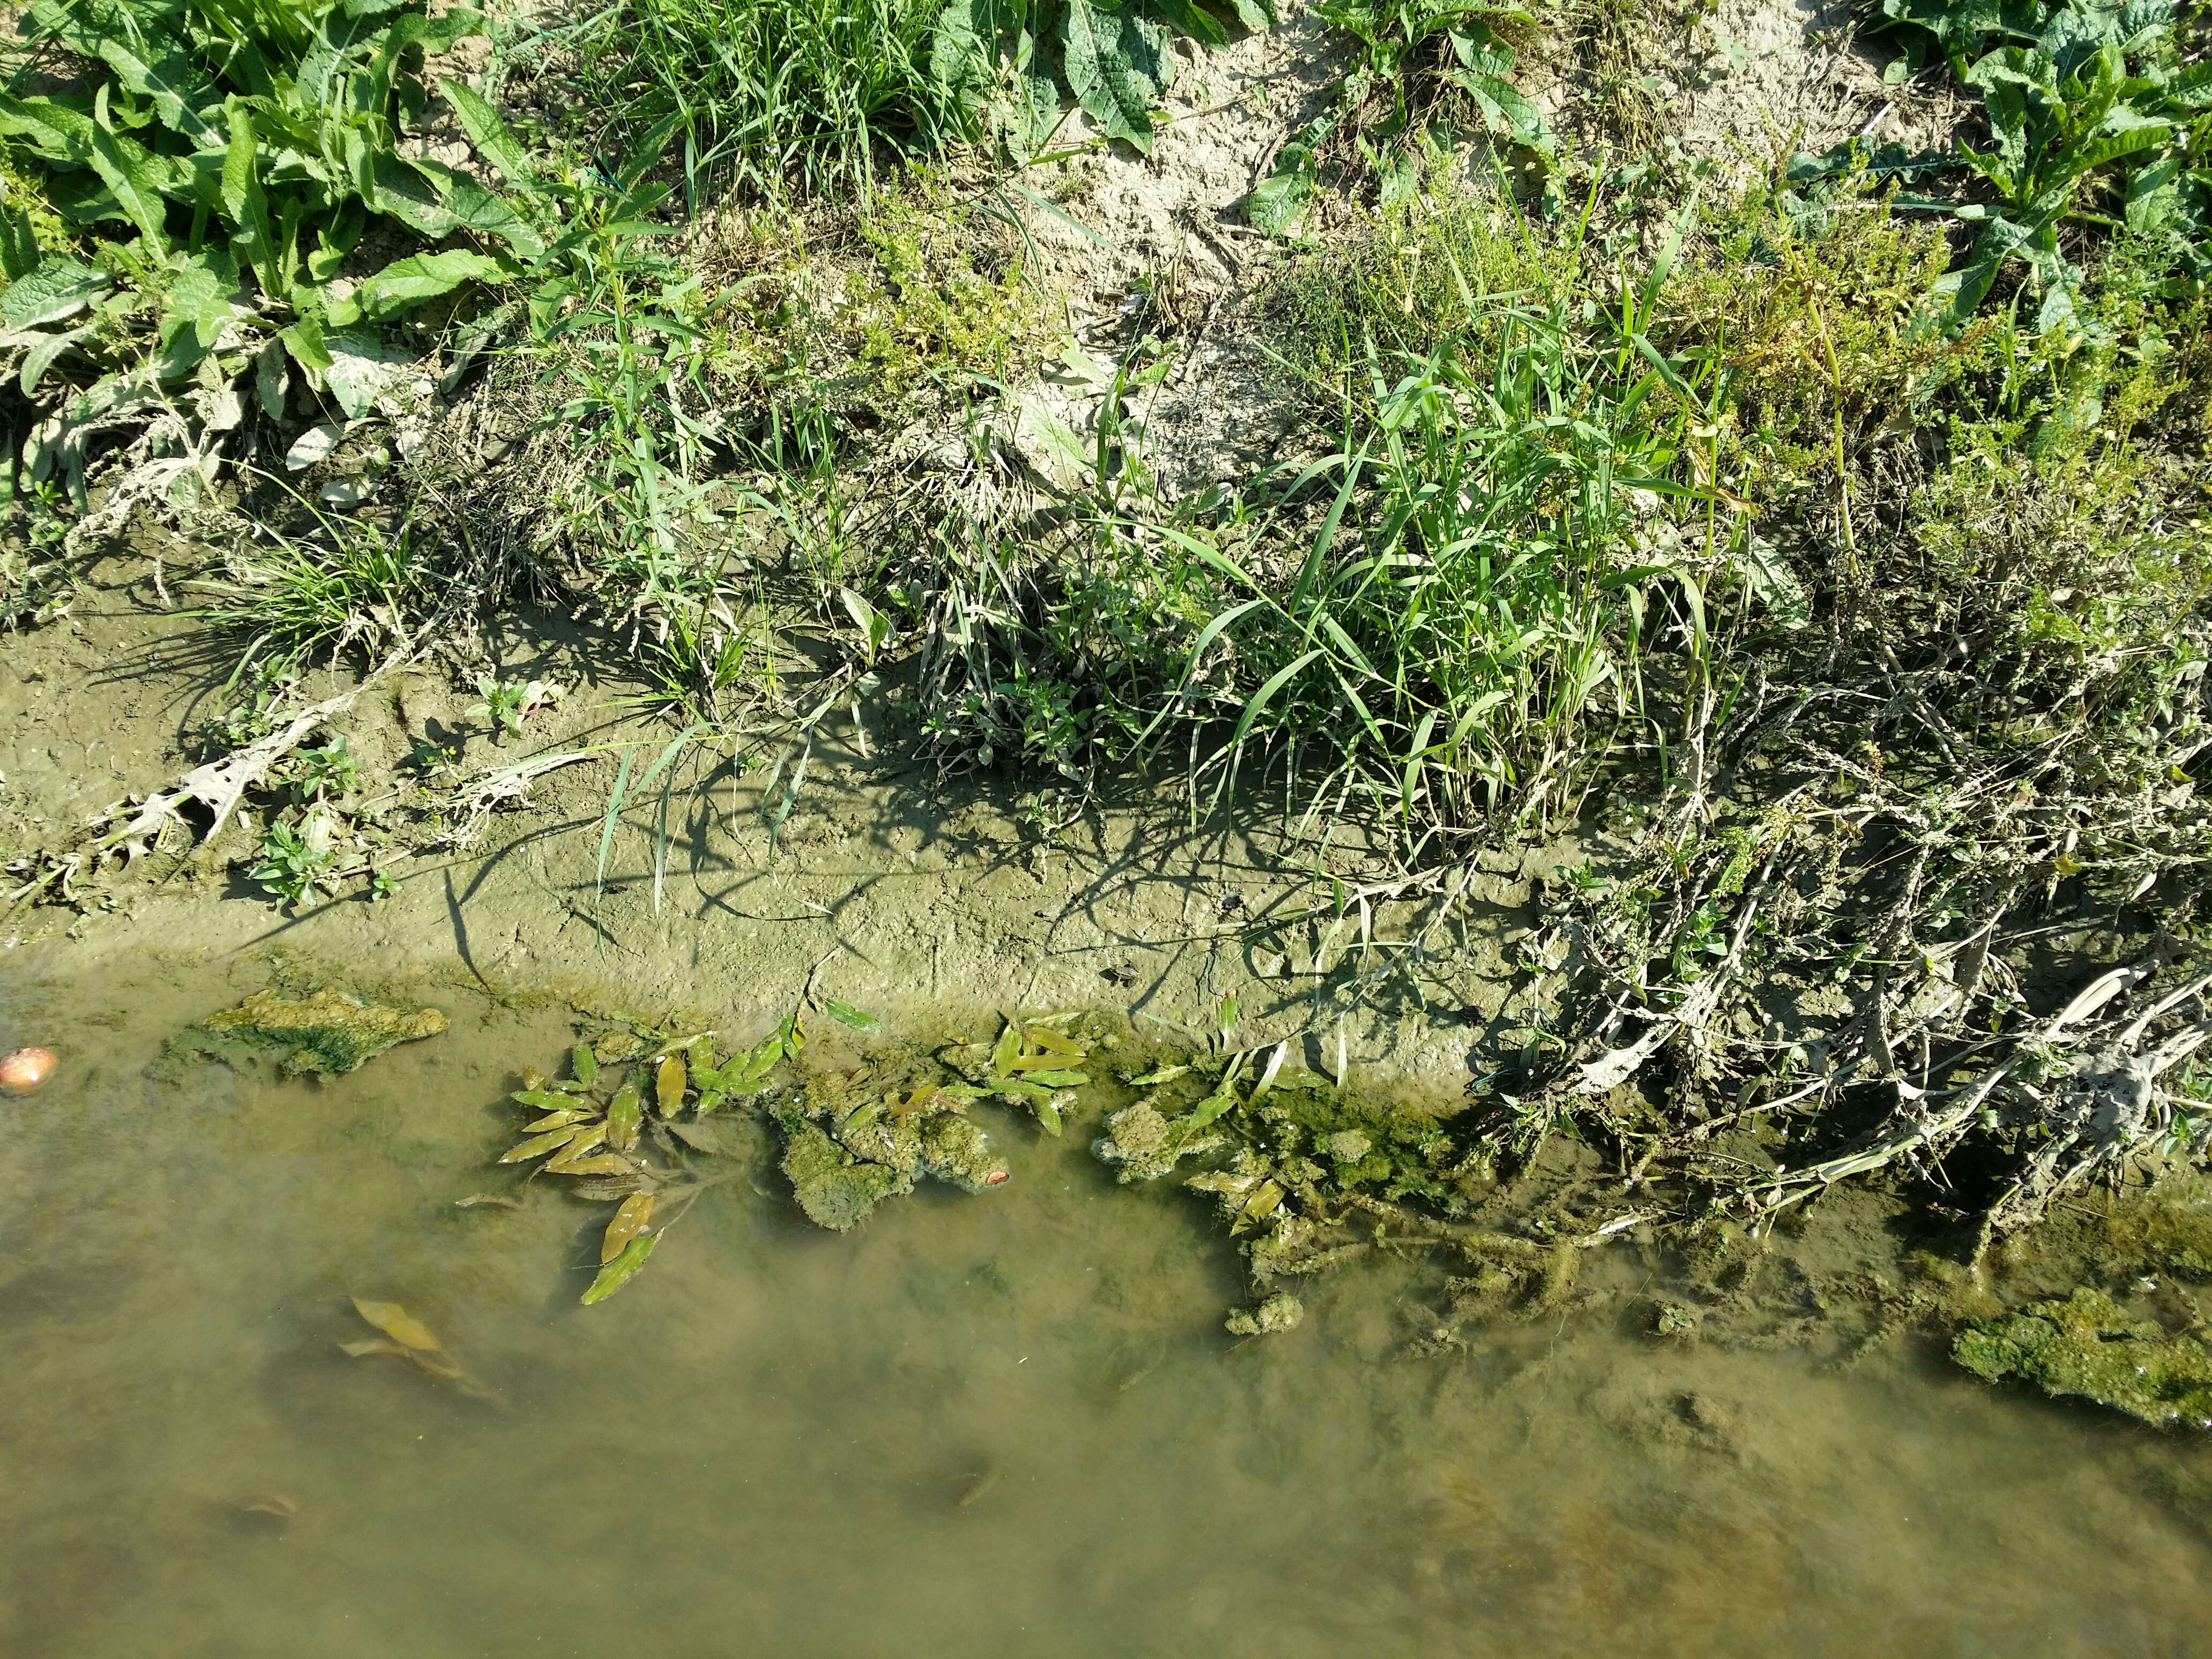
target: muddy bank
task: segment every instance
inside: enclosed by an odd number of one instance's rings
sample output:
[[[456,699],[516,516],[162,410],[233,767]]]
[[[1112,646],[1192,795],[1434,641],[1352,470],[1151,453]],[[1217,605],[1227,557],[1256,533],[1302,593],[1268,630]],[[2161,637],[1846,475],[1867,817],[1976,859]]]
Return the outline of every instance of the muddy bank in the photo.
[[[629,802],[610,836],[605,814],[626,753],[635,786],[672,734],[624,701],[635,692],[585,631],[554,614],[520,612],[484,643],[507,678],[551,682],[564,694],[506,737],[471,710],[481,698],[428,664],[370,681],[313,741],[341,738],[362,769],[358,789],[334,803],[355,834],[340,857],[357,872],[314,905],[283,912],[247,874],[262,843],[262,819],[243,811],[207,841],[208,810],[194,803],[157,845],[82,860],[61,881],[22,896],[4,924],[14,972],[98,979],[149,955],[179,961],[284,955],[374,973],[653,1011],[713,1006],[721,1017],[773,1021],[810,989],[863,1005],[897,1026],[949,1010],[1060,1006],[1115,1012],[1161,1037],[1210,1036],[1223,997],[1238,999],[1246,1042],[1302,1041],[1310,1065],[1334,1066],[1339,1030],[1354,1068],[1441,1100],[1464,1090],[1479,1050],[1518,1018],[1512,945],[1531,926],[1536,879],[1565,854],[1505,847],[1480,858],[1471,907],[1443,931],[1425,902],[1345,904],[1340,894],[1395,875],[1387,859],[1346,830],[1328,857],[1292,837],[1263,798],[1193,828],[1181,793],[1133,778],[1109,797],[1083,799],[941,768],[917,749],[911,676],[894,668],[797,743],[767,737],[732,750],[691,754]],[[12,640],[0,667],[0,846],[15,889],[53,869],[42,853],[87,843],[88,821],[170,785],[200,757],[201,727],[226,706],[231,660],[200,624],[161,605],[142,554],[104,559],[64,622]],[[352,676],[318,674],[289,690],[293,706],[361,687]],[[519,764],[576,757],[509,789],[473,787]],[[190,549],[178,546],[166,580],[191,580]]]

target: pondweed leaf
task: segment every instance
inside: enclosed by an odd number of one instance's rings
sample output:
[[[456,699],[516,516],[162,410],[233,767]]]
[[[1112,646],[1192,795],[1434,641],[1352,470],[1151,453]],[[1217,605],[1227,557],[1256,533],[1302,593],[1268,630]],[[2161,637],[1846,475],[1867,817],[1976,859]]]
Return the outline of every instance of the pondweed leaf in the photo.
[[[598,1066],[598,1060],[588,1044],[578,1043],[572,1050],[572,1068],[576,1080],[588,1086],[595,1080]]]
[[[876,1017],[836,999],[824,1000],[822,1009],[829,1017],[850,1028],[863,1032],[872,1032],[879,1030],[880,1023]]]
[[[467,1208],[478,1207],[493,1207],[518,1210],[523,1207],[520,1200],[508,1196],[487,1193],[477,1193],[455,1200],[455,1207]]]
[[[1050,1088],[1072,1088],[1087,1085],[1091,1079],[1086,1073],[1073,1070],[1054,1070],[1051,1071],[1035,1071],[1026,1073],[1025,1080],[1032,1084]]]
[[[607,1129],[604,1124],[593,1124],[578,1131],[560,1154],[543,1167],[550,1173],[568,1173],[574,1162],[606,1141]]]
[[[614,1259],[603,1266],[591,1286],[581,1296],[582,1305],[593,1305],[615,1293],[641,1270],[649,1258],[658,1241],[659,1235],[647,1235],[633,1238]]]
[[[578,1197],[594,1201],[620,1200],[647,1188],[642,1176],[631,1174],[620,1176],[579,1178],[570,1190]]]
[[[565,1109],[575,1104],[574,1096],[562,1092],[541,1089],[527,1089],[513,1092],[509,1097],[516,1103],[544,1110]]]
[[[642,1113],[639,1091],[634,1085],[625,1085],[611,1101],[606,1113],[607,1143],[617,1151],[627,1151],[635,1145],[642,1120]]]
[[[570,1127],[587,1120],[590,1115],[581,1110],[564,1109],[553,1112],[526,1126],[525,1133],[530,1135],[541,1135],[560,1128]]]
[[[992,1050],[991,1072],[1003,1076],[1012,1073],[1019,1057],[1021,1049],[1021,1034],[1018,1026],[1009,1020]]]
[[[1079,1060],[1085,1057],[1086,1050],[1066,1035],[1042,1024],[1031,1024],[1025,1028],[1025,1034],[1029,1043],[1034,1048],[1067,1056]]]
[[[406,1358],[411,1357],[411,1351],[404,1345],[384,1338],[368,1338],[338,1344],[342,1352],[355,1358],[379,1355],[388,1355]]]
[[[681,1057],[672,1054],[661,1060],[655,1074],[656,1101],[659,1115],[664,1118],[672,1118],[680,1112],[688,1085],[686,1063]]]
[[[635,1174],[635,1167],[629,1159],[617,1153],[606,1153],[548,1167],[555,1173],[575,1176],[617,1176]]]
[[[1039,1121],[1048,1134],[1057,1137],[1062,1133],[1062,1121],[1057,1108],[1048,1103],[1036,1103],[1035,1110]]]
[[[1231,993],[1224,996],[1219,1006],[1218,1017],[1218,1029],[1224,1036],[1233,1030],[1239,1019],[1239,1004],[1237,994]]]
[[[572,1141],[578,1133],[572,1126],[556,1129],[550,1133],[537,1135],[514,1146],[498,1160],[502,1164],[526,1162],[548,1154]]]
[[[611,1262],[637,1237],[651,1218],[655,1201],[653,1194],[639,1193],[625,1197],[604,1232],[599,1260],[602,1264]]]
[[[351,1304],[366,1322],[410,1349],[428,1352],[439,1350],[442,1345],[426,1326],[409,1314],[402,1305],[393,1303],[365,1301],[355,1297]]]

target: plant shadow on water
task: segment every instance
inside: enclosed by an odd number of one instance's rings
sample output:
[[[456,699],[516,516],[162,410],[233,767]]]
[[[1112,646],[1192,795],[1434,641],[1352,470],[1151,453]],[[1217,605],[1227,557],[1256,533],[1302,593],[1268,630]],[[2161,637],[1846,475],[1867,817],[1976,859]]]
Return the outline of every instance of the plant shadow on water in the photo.
[[[974,1196],[930,1186],[838,1237],[799,1217],[766,1133],[745,1146],[747,1175],[702,1198],[677,1247],[606,1305],[580,1309],[605,1220],[542,1181],[518,1188],[522,1207],[456,1207],[504,1146],[514,1065],[560,1056],[574,1036],[565,1014],[441,999],[453,1029],[331,1079],[153,1064],[165,1039],[234,993],[203,965],[94,986],[17,981],[0,995],[0,1019],[55,1048],[62,1073],[15,1113],[16,1151],[0,1176],[0,1339],[9,1354],[0,1613],[10,1655],[731,1651],[731,1638],[790,1655],[2001,1651],[2183,1653],[2208,1611],[2209,1449],[1977,1382],[1923,1351],[1823,1370],[1802,1354],[1654,1341],[1633,1312],[1645,1267],[1629,1247],[1589,1253],[1582,1312],[1471,1331],[1464,1352],[1407,1358],[1420,1272],[1365,1265],[1300,1288],[1311,1310],[1297,1332],[1238,1343],[1218,1322],[1243,1280],[1201,1199],[1161,1187],[1121,1188],[1089,1152],[1093,1121],[1050,1139],[1024,1112],[975,1103],[1012,1180]],[[339,1345],[373,1336],[354,1296],[395,1332],[415,1332],[376,1302],[402,1303],[490,1396],[475,1399],[386,1349],[349,1358]]]

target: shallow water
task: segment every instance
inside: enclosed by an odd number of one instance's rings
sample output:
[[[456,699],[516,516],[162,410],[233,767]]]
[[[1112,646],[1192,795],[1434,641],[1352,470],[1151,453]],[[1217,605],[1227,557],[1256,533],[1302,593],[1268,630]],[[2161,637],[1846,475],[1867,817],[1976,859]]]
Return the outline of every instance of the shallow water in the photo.
[[[175,1082],[147,1075],[163,1037],[262,982],[149,970],[144,982],[90,991],[20,973],[0,987],[0,1047],[41,1040],[65,1056],[58,1081],[6,1111],[15,1131],[0,1178],[0,1651],[10,1656],[883,1655],[2177,1654],[2203,1651],[2212,1595],[2207,1517],[2171,1492],[2212,1489],[2208,1448],[1972,1381],[1926,1354],[1899,1352],[1840,1374],[1803,1355],[1659,1346],[1631,1328],[1638,1263],[1624,1252],[1584,1279],[1625,1292],[1572,1320],[1485,1332],[1464,1358],[1393,1359],[1413,1326],[1407,1283],[1370,1272],[1321,1287],[1298,1332],[1239,1346],[1218,1329],[1239,1277],[1195,1200],[1115,1188],[1081,1147],[993,1121],[1015,1180],[977,1198],[927,1189],[839,1238],[798,1218],[770,1165],[697,1204],[632,1286],[594,1310],[577,1306],[598,1207],[534,1191],[522,1212],[453,1209],[454,1197],[507,1183],[485,1166],[507,1144],[514,1065],[552,1066],[569,1034],[562,1018],[440,1000],[454,1028],[325,1085],[202,1067]],[[349,1294],[404,1302],[499,1396],[477,1402],[392,1358],[347,1359],[336,1344],[365,1334]],[[297,1508],[289,1523],[240,1511],[264,1493]]]

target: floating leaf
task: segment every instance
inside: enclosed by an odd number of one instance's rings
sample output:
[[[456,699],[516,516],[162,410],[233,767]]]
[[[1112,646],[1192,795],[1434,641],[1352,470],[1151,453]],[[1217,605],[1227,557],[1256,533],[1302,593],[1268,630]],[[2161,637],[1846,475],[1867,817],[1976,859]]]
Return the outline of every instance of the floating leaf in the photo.
[[[544,1167],[548,1172],[566,1173],[573,1161],[580,1158],[606,1140],[607,1130],[605,1125],[595,1123],[577,1132],[563,1151]]]
[[[540,1118],[526,1127],[525,1134],[540,1135],[562,1127],[571,1127],[589,1118],[591,1115],[584,1111],[570,1109],[563,1109]]]
[[[626,1151],[635,1145],[642,1119],[640,1093],[635,1085],[626,1084],[614,1097],[608,1106],[606,1118],[608,1144],[617,1151]]]
[[[595,1081],[598,1067],[598,1060],[588,1044],[578,1043],[572,1050],[572,1068],[575,1080],[588,1086]]]
[[[574,1106],[574,1096],[564,1092],[532,1088],[513,1092],[509,1097],[516,1103],[544,1110],[565,1109]]]
[[[1086,1057],[1086,1050],[1066,1036],[1045,1024],[1033,1024],[1026,1028],[1025,1035],[1030,1044],[1036,1048],[1068,1056],[1079,1060]]]
[[[575,1138],[577,1131],[572,1126],[535,1136],[514,1146],[498,1161],[504,1164],[528,1161],[545,1155],[566,1145]]]
[[[1057,1137],[1062,1133],[1062,1120],[1057,1108],[1048,1103],[1037,1103],[1034,1107],[1038,1121],[1048,1134]]]
[[[672,1118],[681,1110],[688,1084],[687,1068],[684,1058],[672,1054],[661,1060],[655,1074],[656,1101],[659,1115],[664,1118]]]
[[[610,1262],[635,1240],[651,1218],[655,1201],[653,1194],[641,1192],[624,1198],[604,1233],[599,1259],[602,1265]]]
[[[368,1322],[408,1348],[428,1352],[439,1350],[442,1345],[428,1329],[397,1303],[368,1302],[356,1297],[351,1300],[358,1314]]]
[[[525,1091],[533,1092],[544,1091],[548,1085],[548,1080],[543,1073],[530,1066],[525,1066],[520,1068],[519,1076]]]
[[[509,1196],[480,1192],[455,1200],[455,1207],[467,1208],[485,1206],[519,1210],[523,1207],[520,1200]]]
[[[836,999],[824,1000],[823,1010],[829,1017],[850,1028],[863,1032],[872,1032],[879,1030],[880,1023],[876,1017]]]
[[[659,1235],[646,1235],[633,1239],[615,1259],[603,1266],[591,1286],[583,1294],[581,1303],[588,1307],[614,1294],[643,1267],[657,1243]]]
[[[1018,1027],[1010,1020],[994,1047],[990,1068],[993,1073],[1001,1075],[1009,1074],[1014,1068],[1021,1052],[1021,1034]]]
[[[606,1153],[563,1164],[556,1168],[549,1166],[555,1173],[574,1176],[612,1176],[635,1173],[635,1165],[627,1158],[617,1153]]]
[[[1072,1088],[1087,1085],[1091,1079],[1086,1073],[1072,1070],[1028,1072],[1025,1080],[1035,1085],[1053,1088]]]

